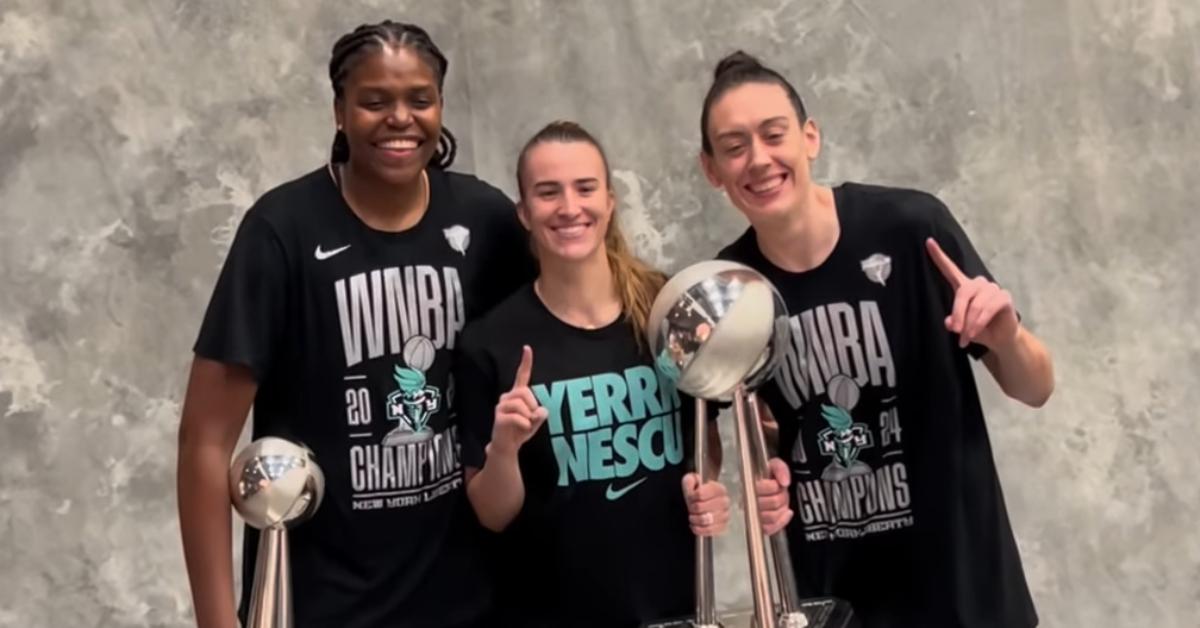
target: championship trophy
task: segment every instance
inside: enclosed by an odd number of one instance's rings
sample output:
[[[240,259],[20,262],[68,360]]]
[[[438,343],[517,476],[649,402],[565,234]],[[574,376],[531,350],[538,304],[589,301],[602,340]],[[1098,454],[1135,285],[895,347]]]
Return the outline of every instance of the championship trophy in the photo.
[[[826,599],[801,601],[798,596],[785,531],[771,535],[766,547],[754,488],[756,479],[766,478],[768,461],[756,390],[770,378],[789,337],[786,307],[774,286],[758,272],[739,263],[713,260],[690,265],[668,281],[652,305],[647,328],[648,342],[659,369],[675,380],[678,389],[696,398],[695,467],[702,483],[713,479],[707,463],[707,402],[733,402],[738,468],[743,486],[745,526],[754,607],[753,628],[844,627],[851,614],[843,602]],[[722,625],[717,615],[713,577],[712,538],[696,538],[696,616],[691,621],[657,626],[693,626],[697,628],[718,628]]]
[[[240,451],[231,464],[229,480],[233,506],[246,523],[260,531],[250,604],[245,628],[291,628],[293,624],[290,565],[288,543],[288,530],[309,519],[319,507],[324,493],[324,476],[309,449],[290,441],[274,437],[266,437],[253,442]]]

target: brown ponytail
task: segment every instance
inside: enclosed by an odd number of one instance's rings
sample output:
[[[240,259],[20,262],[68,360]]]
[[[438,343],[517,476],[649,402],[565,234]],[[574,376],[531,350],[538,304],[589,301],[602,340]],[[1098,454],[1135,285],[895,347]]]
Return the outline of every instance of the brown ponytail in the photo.
[[[649,314],[655,298],[667,279],[665,274],[655,269],[635,255],[629,246],[619,225],[618,217],[614,211],[605,235],[605,245],[609,265],[625,316],[634,329],[638,344],[643,350],[648,351],[645,335]],[[611,192],[611,175],[608,161],[603,148],[595,138],[579,124],[569,121],[554,121],[538,132],[525,144],[518,159],[517,178],[520,194],[524,196],[524,172],[527,155],[534,146],[546,142],[586,142],[597,149],[605,166],[606,186]]]

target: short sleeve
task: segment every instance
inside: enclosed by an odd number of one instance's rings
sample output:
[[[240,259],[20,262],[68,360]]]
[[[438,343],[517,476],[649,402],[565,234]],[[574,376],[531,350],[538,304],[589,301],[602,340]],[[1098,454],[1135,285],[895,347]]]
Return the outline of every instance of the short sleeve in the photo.
[[[242,219],[218,278],[204,316],[194,349],[198,356],[226,363],[243,365],[251,369],[256,381],[263,382],[273,361],[277,359],[286,325],[287,299],[287,264],[283,246],[276,232],[252,209]]]
[[[456,353],[454,364],[454,375],[456,390],[456,412],[461,432],[461,456],[464,467],[482,468],[486,459],[485,448],[490,441],[494,422],[494,408],[499,395],[495,366],[475,339],[480,331],[468,324]]]
[[[515,204],[498,190],[488,197],[486,210],[490,218],[488,230],[489,256],[483,274],[485,278],[479,313],[485,313],[520,287],[532,282],[537,277],[537,264],[531,249],[528,235],[518,218]]]
[[[933,212],[932,235],[943,250],[967,277],[984,277],[991,281],[996,280],[979,255],[969,237],[945,204],[933,197]],[[933,266],[933,272],[938,274],[941,302],[944,311],[949,313],[953,307],[954,295],[951,287],[941,276],[940,272]],[[967,349],[974,358],[982,358],[987,352],[987,347],[973,342]]]

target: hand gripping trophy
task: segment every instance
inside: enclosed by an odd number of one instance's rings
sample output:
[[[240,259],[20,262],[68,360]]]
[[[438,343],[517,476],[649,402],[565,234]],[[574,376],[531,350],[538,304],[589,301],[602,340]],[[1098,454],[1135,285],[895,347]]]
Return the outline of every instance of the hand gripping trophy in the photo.
[[[647,332],[659,369],[675,380],[678,389],[696,398],[695,465],[702,482],[711,480],[711,470],[706,469],[707,401],[733,402],[738,465],[743,487],[745,524],[756,628],[797,628],[835,625],[827,622],[839,614],[847,621],[845,605],[828,600],[799,601],[785,531],[769,536],[770,565],[754,490],[755,480],[767,476],[767,454],[755,391],[771,377],[780,355],[789,340],[787,312],[779,293],[764,276],[742,264],[716,260],[697,263],[676,274],[661,290],[651,310]],[[699,537],[696,550],[696,618],[690,623],[697,628],[719,627],[715,602],[711,538]]]

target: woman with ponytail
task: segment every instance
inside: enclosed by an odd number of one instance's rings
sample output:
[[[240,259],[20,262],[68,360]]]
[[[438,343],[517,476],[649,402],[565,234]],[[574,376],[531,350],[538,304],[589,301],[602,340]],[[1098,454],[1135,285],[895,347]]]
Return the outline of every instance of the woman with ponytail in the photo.
[[[257,532],[247,527],[242,555],[241,608],[235,611],[227,468],[250,409],[254,411],[252,437],[278,436],[309,446],[325,475],[325,495],[315,517],[295,530],[289,541],[295,628],[458,628],[487,626],[488,584],[479,565],[478,527],[463,496],[458,427],[453,414],[452,363],[463,325],[532,277],[535,267],[512,203],[498,189],[474,177],[448,171],[455,157],[456,139],[442,126],[443,88],[449,62],[423,28],[387,21],[357,28],[334,44],[329,67],[336,132],[329,163],[266,193],[245,214],[218,279],[197,339],[179,435],[178,485],[180,524],[199,628],[233,628],[245,619],[255,560]]]
[[[649,310],[666,277],[631,254],[618,225],[607,160],[599,143],[577,123],[554,122],[535,134],[518,158],[519,214],[541,268],[537,278],[466,329],[456,371],[468,496],[482,525],[500,533],[496,572],[501,625],[515,628],[570,627],[634,628],[650,621],[694,613],[694,535],[714,535],[723,530],[729,518],[729,499],[719,482],[699,483],[691,465],[693,407],[657,369],[644,340]]]

